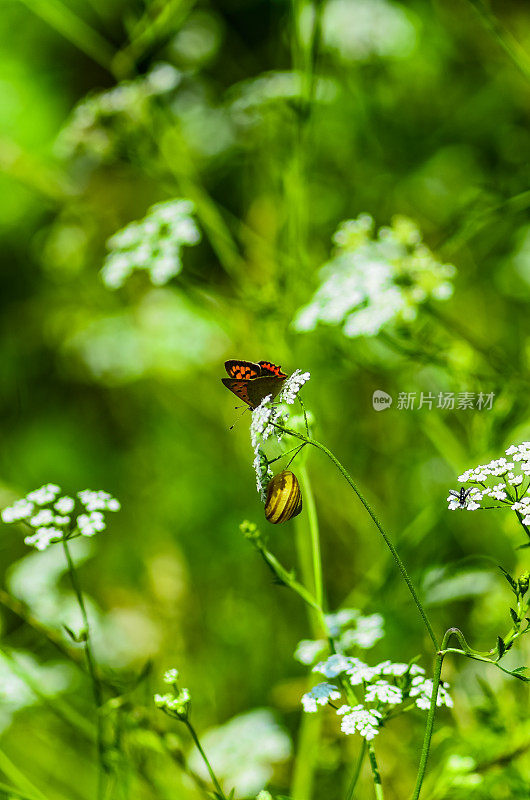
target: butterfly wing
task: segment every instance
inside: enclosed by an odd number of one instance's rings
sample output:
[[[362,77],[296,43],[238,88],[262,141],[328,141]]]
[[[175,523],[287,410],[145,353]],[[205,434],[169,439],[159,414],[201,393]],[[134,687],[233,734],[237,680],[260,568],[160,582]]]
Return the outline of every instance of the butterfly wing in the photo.
[[[229,377],[222,379],[223,384],[239,398],[253,409],[257,407],[268,394],[273,400],[280,391],[287,376],[279,367],[267,361],[253,362],[232,359],[225,362],[225,368]]]
[[[248,381],[248,388],[247,392],[250,400],[250,404],[253,409],[261,403],[263,399],[269,395],[274,399],[280,391],[286,378],[272,375],[258,377]]]
[[[282,372],[281,367],[276,365],[271,362],[265,361],[259,361],[258,365],[260,368],[262,376],[268,376],[272,375],[284,379],[288,376]]]
[[[240,380],[255,378],[261,374],[261,365],[253,362],[232,359],[225,361],[225,368],[230,378]]]
[[[252,408],[255,408],[249,396],[248,386],[252,382],[246,379],[242,380],[229,378],[222,378],[222,383],[240,399]]]

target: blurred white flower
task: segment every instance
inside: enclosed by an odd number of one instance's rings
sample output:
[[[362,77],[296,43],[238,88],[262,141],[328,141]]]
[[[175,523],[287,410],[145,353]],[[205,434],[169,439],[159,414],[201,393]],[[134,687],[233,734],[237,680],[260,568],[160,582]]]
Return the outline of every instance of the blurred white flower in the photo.
[[[64,576],[67,566],[62,549],[57,547],[51,547],[42,552],[30,552],[10,566],[7,571],[6,584],[11,594],[27,605],[33,616],[48,627],[64,635],[63,623],[73,630],[78,630],[82,623],[76,598]],[[91,633],[94,647],[98,654],[98,661],[111,669],[138,668],[145,663],[145,659],[157,653],[161,643],[162,632],[157,619],[149,616],[147,610],[134,606],[116,605],[105,614],[91,596],[85,592],[85,601],[91,624]],[[90,556],[94,549],[94,539],[81,536],[68,543],[72,556],[78,566]]]
[[[232,719],[225,724],[201,735],[201,742],[217,776],[239,796],[255,795],[271,778],[274,765],[285,761],[290,757],[292,748],[290,738],[284,729],[277,723],[273,714],[269,709],[261,708],[247,712]],[[206,780],[208,776],[204,765],[199,755],[194,751],[189,758],[190,766]]]
[[[78,528],[81,534],[85,536],[90,536],[94,535],[98,532],[105,530],[106,526],[104,515],[100,512],[92,512],[88,515],[84,514],[78,516],[76,522]]]
[[[163,679],[165,683],[171,684],[175,684],[178,680],[179,676],[179,671],[175,668],[171,668],[164,673]]]
[[[23,498],[16,501],[10,506],[3,509],[1,515],[2,521],[8,524],[26,519],[32,515],[34,510],[34,504],[25,498]]]
[[[41,700],[31,688],[30,684],[35,685],[41,694],[47,697],[53,697],[60,694],[70,688],[74,683],[76,676],[73,666],[64,663],[52,662],[41,664],[31,655],[23,651],[13,651],[8,655],[0,652],[0,731],[5,730],[9,725],[15,712],[26,707],[39,704]]]
[[[178,380],[209,365],[218,363],[227,347],[226,333],[207,310],[192,302],[173,285],[168,287],[148,289],[135,305],[112,314],[81,321],[79,329],[70,331],[63,343],[67,356],[79,358],[93,379],[109,385],[123,385],[145,377],[153,377],[164,382]]]
[[[127,126],[138,122],[148,111],[148,103],[151,96],[166,94],[177,88],[181,81],[181,73],[170,64],[162,62],[154,65],[146,75],[129,81],[123,81],[114,87],[102,92],[91,94],[75,106],[66,125],[62,129],[55,144],[59,155],[69,157],[79,154],[88,154],[95,158],[101,159],[112,155],[117,141],[127,129]]]
[[[70,511],[75,507],[75,500],[66,496],[55,499],[61,488],[53,484],[47,484],[39,489],[29,492],[25,497],[2,511],[2,520],[8,523],[26,520],[28,525],[36,529],[34,533],[26,536],[24,542],[40,551],[44,550],[50,545],[60,540],[70,532],[65,529],[70,525],[71,520],[70,516],[56,515],[50,506],[53,502],[53,508],[57,510]],[[106,525],[102,511],[119,511],[120,502],[104,491],[83,490],[78,493],[78,497],[89,513],[79,515],[75,521],[81,535],[90,536],[105,529]],[[34,504],[48,507],[40,508],[34,515]]]
[[[404,217],[393,217],[391,228],[381,228],[374,237],[374,221],[368,214],[362,214],[356,219],[343,222],[333,238],[338,250],[330,261],[322,267],[319,273],[319,285],[310,303],[299,310],[292,323],[296,331],[303,332],[314,330],[319,322],[330,325],[342,325],[343,334],[350,338],[362,335],[374,336],[388,323],[395,320],[409,322],[415,319],[420,305],[430,299],[445,300],[452,295],[452,280],[456,270],[453,266],[439,263],[428,248],[422,243],[419,230],[412,221]]]
[[[61,496],[54,504],[54,508],[61,514],[69,514],[73,509],[75,505],[75,502],[73,498],[66,496]]]
[[[374,58],[406,58],[413,50],[416,43],[417,35],[412,14],[402,6],[388,0],[327,0],[323,7],[322,16],[322,38],[325,46],[334,51],[345,61],[364,61]],[[304,27],[308,31],[311,15],[311,9],[307,9],[303,19]]]
[[[334,678],[352,668],[357,663],[361,663],[356,659],[335,653],[334,653],[325,660],[318,663],[313,667],[313,672],[318,672],[329,678]]]
[[[27,500],[38,505],[45,505],[53,501],[58,493],[60,492],[60,487],[53,484],[47,484],[34,491],[29,492],[26,496]]]
[[[384,621],[382,616],[377,614],[366,616],[359,616],[355,622],[355,626],[344,631],[340,638],[339,642],[342,649],[349,649],[355,646],[365,649],[369,649],[374,646],[377,641],[384,637]]]
[[[327,646],[327,641],[323,640],[301,640],[298,644],[294,654],[294,658],[301,663],[307,665],[313,664],[317,657],[323,653]]]
[[[43,509],[40,509],[36,515],[30,519],[30,523],[33,527],[37,527],[45,525],[52,523],[54,519],[54,515],[51,509],[47,508]]]
[[[261,122],[265,113],[269,107],[273,108],[287,102],[291,102],[303,96],[303,75],[294,71],[269,71],[235,85],[230,91],[232,99],[230,110],[234,118],[239,124],[248,126]],[[338,89],[336,83],[328,78],[318,77],[315,83],[315,92],[314,101],[320,104],[327,104],[336,99]]]
[[[34,534],[26,536],[24,539],[25,544],[32,546],[41,551],[46,549],[51,544],[61,540],[63,537],[63,531],[52,526],[50,527],[39,527]]]
[[[360,613],[358,609],[341,609],[334,613],[325,614],[325,621],[328,629],[329,635],[335,638],[339,636],[344,628],[350,624],[359,617]]]
[[[165,202],[158,203],[150,207],[145,217],[140,221],[133,222],[112,236],[106,243],[110,251],[101,270],[102,279],[108,288],[115,289],[121,287],[135,270],[147,270],[152,283],[157,286],[163,285],[180,272],[182,268],[181,253],[182,247],[197,244],[201,237],[200,232],[192,215],[193,205],[188,199],[176,199]]]
[[[119,511],[121,507],[119,501],[113,497],[107,492],[100,490],[95,491],[86,489],[78,492],[78,496],[81,502],[89,512],[101,511],[105,510],[112,511]]]

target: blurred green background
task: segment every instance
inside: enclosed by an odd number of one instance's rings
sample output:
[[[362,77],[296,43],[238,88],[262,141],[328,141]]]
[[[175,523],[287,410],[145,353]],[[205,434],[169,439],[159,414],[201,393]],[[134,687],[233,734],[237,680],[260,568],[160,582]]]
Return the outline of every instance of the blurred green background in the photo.
[[[504,513],[448,514],[445,499],[461,470],[497,456],[509,445],[529,437],[530,157],[530,20],[527,3],[438,1],[330,0],[320,3],[250,0],[120,2],[116,0],[4,0],[0,17],[0,222],[2,264],[0,505],[52,481],[68,492],[102,487],[120,499],[123,507],[103,534],[76,548],[97,631],[96,657],[115,680],[132,680],[148,662],[152,669],[122,713],[121,752],[131,771],[116,797],[200,797],[162,747],[187,750],[190,742],[151,708],[162,670],[177,665],[191,693],[198,730],[218,726],[252,709],[268,707],[296,747],[306,670],[291,657],[298,641],[311,633],[298,598],[277,586],[237,527],[244,518],[269,528],[270,547],[288,567],[296,566],[294,526],[268,527],[255,487],[247,415],[233,428],[235,402],[220,383],[225,358],[264,359],[313,374],[303,396],[315,419],[314,434],[340,457],[384,520],[428,607],[437,631],[457,623],[479,649],[488,649],[508,626],[509,589],[495,565],[520,573],[529,566],[515,522]],[[438,259],[457,268],[452,299],[424,307],[412,323],[398,323],[376,336],[346,337],[337,325],[298,334],[290,324],[297,310],[310,301],[339,223],[365,212],[383,227],[398,213],[414,219]],[[465,661],[447,660],[444,673],[453,686],[455,710],[440,712],[426,798],[525,798],[530,796],[530,729],[526,686]],[[47,702],[16,687],[10,659],[22,651],[48,667],[60,657],[44,638],[6,609],[2,614],[5,677],[0,683],[1,713],[0,769],[5,781],[34,796],[27,779],[50,800],[94,797],[95,768],[92,744],[57,711],[57,701],[91,718],[90,686],[72,666],[55,676],[64,690]],[[426,669],[431,655],[418,615],[381,539],[340,475],[321,454],[311,453],[308,465],[319,514],[328,607],[351,606],[386,617],[386,636],[368,657],[406,661],[419,654]],[[202,242],[183,250],[183,272],[162,287],[140,271],[114,292],[100,280],[107,238],[158,202],[176,197],[193,200]],[[57,629],[76,616],[59,552],[29,553],[21,533],[4,525],[1,542],[4,583],[40,620]],[[410,795],[425,719],[419,711],[388,727],[377,746],[389,800]],[[359,743],[340,736],[334,718],[326,719],[318,757],[315,797],[340,798]],[[398,409],[398,392],[494,392],[492,410]],[[288,796],[292,762],[284,739],[268,785]],[[376,414],[371,394],[379,388],[394,396],[392,408]],[[512,667],[528,660],[523,639]],[[372,796],[368,773],[358,796]]]

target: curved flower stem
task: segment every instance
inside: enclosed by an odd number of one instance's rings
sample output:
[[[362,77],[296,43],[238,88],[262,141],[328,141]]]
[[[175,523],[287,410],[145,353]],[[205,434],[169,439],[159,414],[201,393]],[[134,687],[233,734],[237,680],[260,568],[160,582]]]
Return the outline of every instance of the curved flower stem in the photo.
[[[378,766],[374,747],[371,741],[368,744],[368,751],[369,759],[374,785],[376,800],[384,800],[384,795]]]
[[[362,766],[367,750],[367,742],[363,737],[360,751],[350,783],[347,791],[346,800],[354,800],[355,790],[358,780],[360,776]]]
[[[83,643],[89,676],[91,681],[96,709],[97,737],[97,745],[99,769],[98,788],[98,798],[102,798],[104,794],[104,777],[108,770],[105,760],[105,751],[103,737],[103,722],[101,714],[101,708],[103,704],[103,696],[101,684],[97,672],[96,662],[93,655],[91,643],[90,627],[83,595],[75,566],[68,545],[67,539],[63,537],[62,542],[71,584],[80,610],[84,628],[83,635]]]
[[[183,720],[198,751],[206,766],[212,782],[215,788],[217,794],[220,800],[227,800],[226,796],[217,778],[202,746],[195,730],[189,719]]]
[[[406,569],[400,557],[385,530],[369,504],[362,494],[346,469],[331,451],[325,445],[298,432],[287,428],[274,422],[275,427],[287,434],[291,435],[315,447],[325,453],[328,457],[336,466],[347,481],[370,516],[381,534],[402,576],[405,581],[422,618],[436,651],[438,651],[439,647],[437,639],[430,622],[418,596]]]
[[[441,649],[437,652],[434,665],[432,693],[425,731],[424,738],[418,771],[416,783],[412,800],[418,800],[421,790],[424,778],[429,754],[438,697],[438,691],[441,679],[441,673],[443,664],[443,660],[447,652],[447,644],[450,638],[454,635],[469,649],[469,647],[459,629],[454,627],[448,629],[444,635],[442,642]],[[463,650],[459,652],[466,654]]]

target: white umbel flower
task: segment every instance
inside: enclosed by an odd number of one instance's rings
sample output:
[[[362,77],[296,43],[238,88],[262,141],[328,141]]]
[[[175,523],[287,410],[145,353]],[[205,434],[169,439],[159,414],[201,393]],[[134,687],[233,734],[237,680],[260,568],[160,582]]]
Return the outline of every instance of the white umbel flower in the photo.
[[[325,705],[330,701],[339,699],[341,695],[336,686],[332,684],[324,682],[316,685],[316,686],[302,696],[302,704],[304,711],[313,713],[317,711],[318,705]]]
[[[403,694],[401,689],[383,680],[379,680],[367,687],[365,694],[365,702],[369,703],[378,701],[378,702],[390,705],[397,705],[401,703],[403,699]]]
[[[417,699],[415,701],[418,708],[425,710],[429,709],[433,691],[433,683],[431,679],[418,676],[412,679],[412,686],[410,690],[410,697]],[[436,705],[439,707],[444,705],[448,707],[453,707],[453,701],[448,691],[449,684],[444,682],[439,685]]]
[[[353,734],[357,732],[367,741],[371,741],[379,732],[379,725],[383,715],[375,709],[368,709],[360,704],[354,707],[344,706],[338,709],[337,714],[342,715],[341,730],[346,734]]]
[[[294,403],[299,392],[305,383],[307,383],[311,377],[309,372],[302,373],[300,369],[296,369],[285,381],[279,396],[280,401],[290,405]]]

